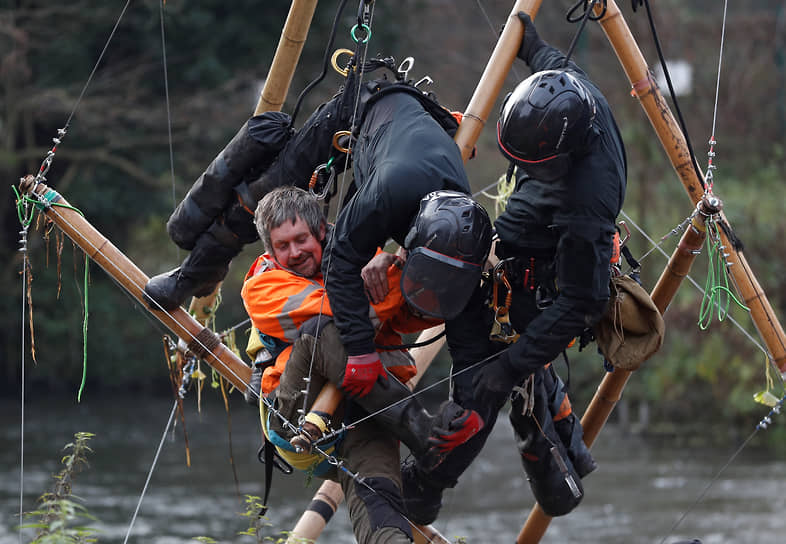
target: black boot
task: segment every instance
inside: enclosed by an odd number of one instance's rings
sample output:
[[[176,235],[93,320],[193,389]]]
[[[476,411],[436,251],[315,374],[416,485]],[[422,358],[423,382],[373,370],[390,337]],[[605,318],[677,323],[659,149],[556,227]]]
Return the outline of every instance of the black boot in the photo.
[[[385,380],[378,380],[369,394],[352,400],[375,417],[373,419],[383,425],[396,435],[409,449],[421,467],[429,471],[439,465],[450,451],[476,434],[483,426],[483,421],[475,411],[464,409],[454,402],[449,400],[444,401],[436,415],[431,415],[409,389],[392,376]]]
[[[192,251],[198,239],[220,215],[224,214],[235,198],[234,188],[244,180],[256,178],[260,172],[266,170],[284,146],[291,135],[291,120],[288,115],[280,112],[267,112],[252,118],[245,124],[194,183],[186,196],[180,203],[167,221],[167,230],[172,240],[181,248]]]
[[[332,145],[335,132],[347,130],[351,127],[351,117],[347,117],[346,98],[354,99],[354,95],[347,98],[343,92],[319,106],[287,142],[274,162],[255,179],[248,184],[250,194],[253,199],[258,200],[275,188],[287,185],[292,185],[308,190],[312,174],[318,166],[325,164],[332,159],[332,165],[338,175],[342,172],[346,164],[346,156]]]
[[[429,525],[435,521],[442,507],[442,495],[445,488],[455,486],[455,481],[445,485],[439,484],[431,480],[429,475],[420,469],[418,461],[414,458],[410,458],[402,464],[401,472],[402,482],[402,493],[408,518],[419,525]]]
[[[525,405],[522,395],[517,395],[512,401],[510,419],[515,432],[522,463],[527,475],[534,497],[547,515],[554,517],[564,515],[571,511],[581,502],[584,493],[581,481],[554,426],[542,377],[543,371],[538,371],[535,375],[534,392],[534,407],[531,415],[523,413]]]
[[[144,288],[148,305],[155,310],[173,310],[181,305],[192,296],[200,297],[209,295],[226,275],[231,261],[241,250],[243,246],[239,239],[223,226],[215,224],[199,237],[193,250],[178,268],[155,276],[148,281]]]
[[[567,403],[569,414],[554,422],[554,426],[559,437],[567,451],[567,454],[580,478],[583,478],[597,468],[597,464],[583,440],[583,430],[579,420],[571,409],[564,384],[551,366],[544,370],[543,375],[544,386],[548,396],[552,418],[556,417],[563,409],[563,402]]]

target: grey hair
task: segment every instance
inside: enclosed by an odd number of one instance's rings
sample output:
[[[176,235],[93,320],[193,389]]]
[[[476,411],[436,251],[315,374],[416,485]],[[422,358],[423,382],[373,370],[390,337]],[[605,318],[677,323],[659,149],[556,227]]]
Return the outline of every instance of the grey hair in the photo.
[[[326,223],[320,204],[316,197],[309,192],[293,186],[275,188],[263,197],[259,202],[256,209],[254,219],[255,226],[267,252],[272,254],[273,250],[270,235],[270,231],[280,226],[287,221],[295,222],[299,218],[305,222],[314,236],[319,238],[321,229]]]

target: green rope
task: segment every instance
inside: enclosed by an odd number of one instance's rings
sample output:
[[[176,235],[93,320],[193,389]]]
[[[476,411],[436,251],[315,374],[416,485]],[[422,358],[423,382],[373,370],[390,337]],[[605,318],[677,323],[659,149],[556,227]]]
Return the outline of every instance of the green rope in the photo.
[[[735,295],[730,288],[729,277],[718,228],[716,223],[710,222],[708,226],[708,235],[706,240],[708,251],[708,273],[701,305],[698,325],[702,330],[706,330],[712,321],[713,315],[713,307],[717,308],[717,315],[718,321],[723,321],[728,314],[729,308],[732,301],[746,311],[750,311]]]
[[[72,210],[84,217],[83,212],[77,208],[63,203],[54,202],[54,200],[60,196],[55,190],[48,188],[43,195],[38,195],[40,198],[32,198],[27,194],[21,195],[15,186],[11,185],[16,197],[17,215],[22,226],[26,228],[32,223],[35,215],[35,210],[44,211],[49,207],[59,207]],[[85,254],[84,295],[84,313],[82,329],[83,335],[83,366],[82,377],[77,397],[79,402],[81,402],[81,397],[85,387],[87,370],[87,341],[88,319],[89,310],[88,306],[89,264],[90,260],[86,252]],[[32,204],[34,207],[32,212],[28,216],[26,204]]]
[[[24,203],[32,204],[40,211],[44,211],[49,207],[60,207],[65,209],[69,209],[78,213],[84,218],[84,214],[78,208],[62,203],[54,202],[55,198],[60,196],[57,192],[52,189],[48,189],[43,195],[39,195],[40,199],[31,198],[29,195],[21,195],[18,191],[16,187],[11,185],[16,197],[17,212],[20,222],[24,226],[29,226],[33,218],[33,213],[27,218],[24,217]]]
[[[498,178],[496,186],[497,194],[492,194],[485,191],[481,191],[482,194],[494,202],[495,212],[495,216],[498,217],[505,209],[510,196],[514,193],[516,184],[515,176],[509,180],[507,174],[503,174]]]

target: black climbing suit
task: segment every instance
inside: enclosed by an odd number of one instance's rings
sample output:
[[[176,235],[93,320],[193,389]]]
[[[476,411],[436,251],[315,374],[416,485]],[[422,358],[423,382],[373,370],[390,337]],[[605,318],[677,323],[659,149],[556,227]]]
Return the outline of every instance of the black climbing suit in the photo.
[[[515,258],[511,322],[522,337],[509,347],[510,359],[522,379],[557,358],[570,341],[596,322],[602,314],[609,296],[610,260],[615,221],[623,202],[626,183],[626,160],[622,140],[606,99],[584,72],[571,62],[567,67],[593,94],[598,107],[588,152],[575,160],[573,167],[566,177],[548,184],[519,175],[516,192],[511,196],[505,211],[494,223],[500,239],[497,252],[501,258]],[[437,490],[452,486],[479,453],[494,425],[499,410],[509,397],[508,393],[501,394],[494,405],[479,405],[473,397],[473,370],[462,370],[504,348],[505,344],[488,340],[493,317],[487,305],[489,286],[477,290],[463,314],[447,323],[447,339],[454,366],[454,400],[467,409],[476,409],[485,422],[484,428],[465,444],[455,449],[439,467],[429,474],[416,473],[421,482]],[[544,43],[525,59],[534,71],[562,68],[565,57],[560,51]],[[541,310],[537,307],[539,285],[541,298],[546,299],[555,282],[558,289],[550,305]],[[439,492],[430,499],[436,504],[415,503],[423,511],[439,512]],[[522,427],[524,418],[510,417],[520,440],[529,430]],[[535,277],[528,275],[528,285],[524,285],[525,271],[533,261]],[[405,493],[423,493],[405,480]],[[538,380],[554,380],[552,376],[537,376]],[[431,522],[429,514],[417,521]],[[514,411],[522,411],[514,399]]]
[[[366,112],[352,154],[356,193],[339,214],[323,260],[323,273],[326,279],[326,287],[335,321],[349,356],[374,352],[374,330],[369,318],[369,304],[360,274],[361,269],[390,238],[402,245],[423,197],[432,191],[448,189],[469,194],[470,188],[458,147],[446,131],[424,108],[419,100],[408,93],[396,92],[380,97]]]

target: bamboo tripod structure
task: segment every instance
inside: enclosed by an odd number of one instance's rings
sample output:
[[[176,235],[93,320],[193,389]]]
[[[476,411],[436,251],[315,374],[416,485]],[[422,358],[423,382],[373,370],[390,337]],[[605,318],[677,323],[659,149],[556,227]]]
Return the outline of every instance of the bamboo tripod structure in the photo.
[[[608,0],[606,13],[600,23],[619,59],[644,110],[693,204],[697,204],[702,199],[704,191],[693,167],[685,138],[647,68],[646,63],[619,9],[613,0]],[[468,108],[456,139],[464,158],[468,157],[474,143],[482,130],[490,110],[478,105],[483,95],[480,91],[494,93],[491,103],[495,99],[510,68],[522,36],[521,25],[510,24],[518,11],[525,11],[534,19],[543,0],[516,3]],[[722,232],[723,240],[730,254],[727,263],[739,293],[751,311],[751,316],[770,353],[770,357],[782,372],[786,372],[786,336],[768,300],[741,251],[734,247]],[[617,371],[605,377],[582,420],[586,442],[591,445],[605,423],[629,378],[630,372]],[[536,504],[516,542],[538,543],[551,521]],[[517,42],[511,42],[509,30],[516,28]],[[486,77],[499,77],[493,84],[484,83]],[[418,365],[428,368],[429,361]],[[671,282],[675,291],[679,284]],[[661,298],[666,296],[653,292]],[[511,47],[506,53],[504,47]],[[721,211],[721,218],[726,221]]]

